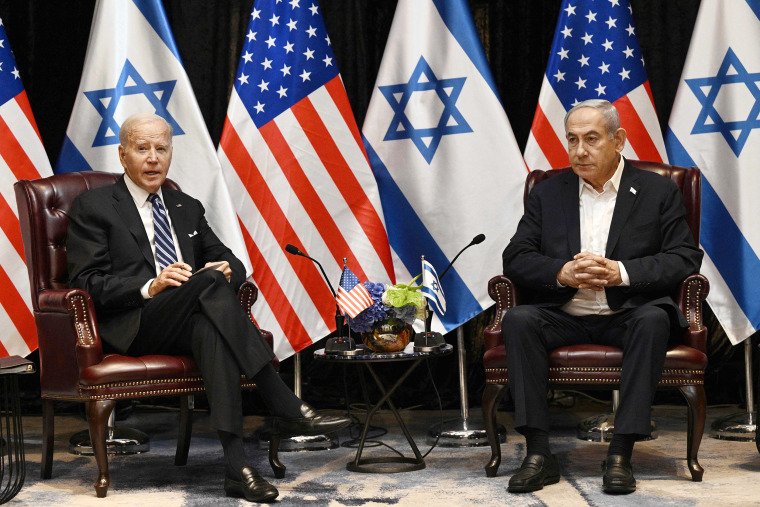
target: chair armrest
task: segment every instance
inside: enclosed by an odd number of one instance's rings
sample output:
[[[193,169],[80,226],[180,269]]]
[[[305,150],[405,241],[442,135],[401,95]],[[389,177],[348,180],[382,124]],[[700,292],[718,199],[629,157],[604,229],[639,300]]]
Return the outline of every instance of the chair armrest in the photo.
[[[241,305],[248,316],[261,333],[265,341],[269,344],[270,348],[273,348],[273,334],[269,331],[261,329],[252,317],[251,309],[256,300],[257,300],[259,291],[256,285],[249,281],[245,281],[238,291],[238,299]],[[274,363],[275,370],[279,368],[279,362],[275,356]]]
[[[79,372],[88,367],[101,362],[103,357],[102,344],[97,328],[97,322],[93,303],[88,293],[78,289],[50,289],[39,292],[38,300],[39,310],[35,315],[35,323],[41,331],[38,335],[40,340],[45,342],[40,344],[41,365],[43,373],[55,363],[55,369],[69,373],[62,376],[55,376],[55,381],[45,382],[47,390],[73,389],[76,384]],[[66,384],[66,386],[56,385],[56,383]]]
[[[510,279],[503,275],[497,275],[489,280],[488,287],[488,294],[496,303],[496,310],[493,320],[484,330],[484,341],[485,351],[502,344],[501,327],[501,322],[506,311],[519,304],[519,298],[518,293],[514,284]]]
[[[707,329],[703,324],[702,313],[702,304],[709,293],[710,284],[707,278],[700,274],[692,274],[685,279],[680,285],[677,297],[677,304],[687,318],[690,327],[684,331],[684,345],[692,347],[706,353]]]

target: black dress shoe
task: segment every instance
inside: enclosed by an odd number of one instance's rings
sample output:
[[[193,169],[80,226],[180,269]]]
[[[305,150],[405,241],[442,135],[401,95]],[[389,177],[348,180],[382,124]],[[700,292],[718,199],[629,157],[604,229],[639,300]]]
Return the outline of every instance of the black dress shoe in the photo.
[[[290,418],[277,417],[273,418],[272,431],[273,435],[282,436],[280,437],[301,435],[308,436],[334,432],[343,429],[351,424],[351,419],[346,417],[323,415],[318,414],[312,407],[305,403],[300,406],[302,417]]]
[[[510,492],[530,492],[540,490],[546,485],[554,484],[559,482],[560,474],[557,458],[553,455],[548,458],[540,454],[529,454],[524,459],[518,471],[510,478],[507,490]]]
[[[277,489],[260,476],[258,472],[252,467],[242,467],[241,472],[242,480],[237,480],[225,475],[224,489],[227,496],[233,497],[244,498],[251,502],[268,502],[272,501],[277,497],[279,493]]]
[[[603,478],[603,492],[610,494],[628,494],[634,492],[636,488],[636,481],[633,475],[631,463],[629,459],[620,455],[610,455],[602,462]]]

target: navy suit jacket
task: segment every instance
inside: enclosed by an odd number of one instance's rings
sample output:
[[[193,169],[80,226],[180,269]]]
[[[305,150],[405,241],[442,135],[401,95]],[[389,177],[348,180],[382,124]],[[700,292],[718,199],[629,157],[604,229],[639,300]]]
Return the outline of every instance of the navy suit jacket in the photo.
[[[156,277],[154,257],[142,221],[122,176],[114,185],[86,191],[76,198],[71,208],[67,242],[67,255],[70,286],[88,291],[95,305],[100,332],[103,340],[121,353],[125,353],[139,330],[141,312],[145,302],[140,293],[141,287],[149,280]],[[232,287],[239,287],[245,279],[245,267],[218,238],[207,223],[203,206],[199,201],[179,191],[163,188],[163,199],[173,225],[184,262],[190,265],[194,271],[213,261],[228,261],[232,271],[230,282]]]
[[[610,309],[633,308],[646,304],[654,304],[668,308],[672,320],[685,327],[686,321],[672,298],[673,292],[687,276],[699,271],[703,253],[695,244],[686,220],[682,194],[674,182],[653,172],[637,169],[625,160],[607,243],[605,258],[623,262],[630,279],[630,286],[606,288],[606,295]],[[524,303],[542,306],[559,306],[570,300],[577,290],[571,287],[561,288],[557,286],[557,273],[580,249],[579,177],[570,171],[547,179],[533,188],[526,201],[525,212],[513,237],[503,253],[503,273],[520,287]]]

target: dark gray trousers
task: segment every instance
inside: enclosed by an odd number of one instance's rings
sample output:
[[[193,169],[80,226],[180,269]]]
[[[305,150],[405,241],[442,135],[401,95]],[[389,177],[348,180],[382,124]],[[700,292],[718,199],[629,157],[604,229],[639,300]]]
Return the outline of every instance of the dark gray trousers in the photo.
[[[212,427],[238,435],[242,435],[242,401],[240,385],[241,373],[250,379],[273,358],[273,352],[238,302],[236,293],[220,271],[208,270],[193,276],[180,287],[167,289],[147,301],[141,315],[140,329],[128,351],[128,355],[166,354],[173,355],[192,355],[198,365],[204,380],[209,406]]]
[[[580,344],[595,344],[615,346],[624,350],[620,389],[620,401],[615,420],[615,433],[649,435],[651,430],[650,418],[651,405],[662,373],[671,327],[667,311],[658,306],[646,305],[612,315],[575,317],[555,308],[521,305],[508,310],[502,322],[502,333],[505,345],[510,387],[515,406],[515,425],[518,432],[522,426],[549,430],[549,415],[547,397],[548,356],[551,351],[559,347]]]

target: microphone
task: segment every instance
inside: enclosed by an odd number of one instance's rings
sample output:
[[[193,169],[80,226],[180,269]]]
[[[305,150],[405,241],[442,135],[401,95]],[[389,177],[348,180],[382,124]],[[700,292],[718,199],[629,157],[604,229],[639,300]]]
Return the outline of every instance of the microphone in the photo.
[[[432,352],[439,350],[445,343],[441,333],[431,331],[431,325],[433,312],[428,309],[425,321],[425,331],[415,335],[413,351]],[[481,233],[475,236],[468,245],[465,246],[452,260],[439,277],[440,281],[446,273],[452,266],[457,259],[465,250],[474,245],[482,243],[485,239],[485,235]]]
[[[446,273],[452,266],[457,259],[465,250],[474,245],[480,244],[486,239],[485,235],[481,233],[475,236],[468,245],[465,246],[452,260],[442,273],[439,278],[440,281]]]
[[[328,339],[325,346],[325,354],[353,355],[358,352],[355,342],[351,336],[344,337],[343,332],[345,323],[345,319],[341,312],[339,307],[336,301],[336,313],[335,317],[336,323],[336,331],[339,336]],[[290,254],[304,257],[314,262],[319,268],[323,277],[327,284],[335,300],[337,295],[326,274],[320,262],[301,251],[295,246],[291,244],[286,244],[285,251]]]

